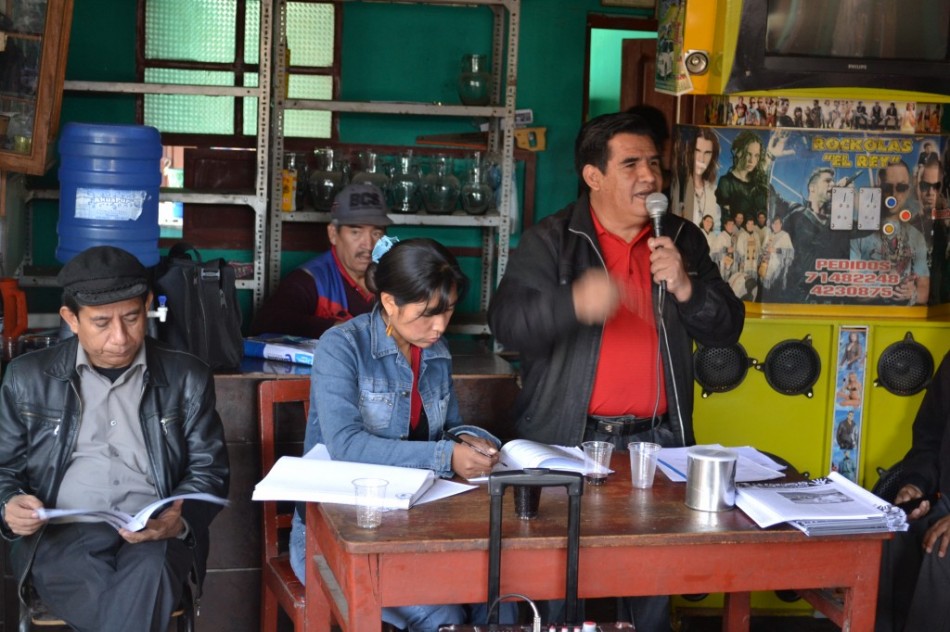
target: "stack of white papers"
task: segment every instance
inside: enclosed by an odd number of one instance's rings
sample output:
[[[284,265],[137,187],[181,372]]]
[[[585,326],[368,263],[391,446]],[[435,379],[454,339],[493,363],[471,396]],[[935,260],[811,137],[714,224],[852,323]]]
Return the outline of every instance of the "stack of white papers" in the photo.
[[[831,472],[827,478],[787,483],[748,483],[737,486],[736,505],[762,528],[786,522],[810,535],[824,535],[902,531],[907,529],[906,517],[903,511],[887,503],[836,472]]]
[[[303,457],[281,457],[267,475],[256,485],[251,499],[259,501],[287,500],[291,501],[336,503],[353,505],[356,501],[352,481],[358,478],[381,478],[388,481],[385,498],[380,502],[381,506],[391,509],[407,509],[416,504],[426,503],[476,488],[475,486],[437,478],[432,470],[331,460],[325,446],[320,443]]]
[[[754,448],[747,446],[730,448],[738,453],[736,473],[736,482],[747,482],[769,480],[784,477],[785,467]],[[687,464],[687,447],[679,448],[662,448],[658,455],[657,466],[672,482],[686,482]],[[704,447],[723,448],[720,444],[712,444]]]

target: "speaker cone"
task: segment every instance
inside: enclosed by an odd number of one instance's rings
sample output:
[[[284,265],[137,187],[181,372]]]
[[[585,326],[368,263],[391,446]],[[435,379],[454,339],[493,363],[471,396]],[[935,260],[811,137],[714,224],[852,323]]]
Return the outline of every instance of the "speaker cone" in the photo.
[[[880,356],[877,367],[878,377],[873,384],[882,386],[890,393],[902,396],[909,396],[920,392],[929,384],[935,369],[933,357],[927,348],[914,340],[911,332],[907,332],[903,340],[889,345]]]
[[[693,75],[702,75],[707,72],[709,65],[709,55],[707,51],[701,50],[691,50],[686,52],[685,59],[685,65],[688,72]]]
[[[805,395],[810,398],[814,396],[812,388],[817,381],[821,371],[821,362],[819,354],[813,347],[810,336],[806,335],[803,340],[788,340],[778,343],[769,351],[763,364],[756,367],[764,372],[768,384],[777,392],[787,395]]]
[[[702,397],[706,398],[713,393],[722,393],[732,390],[742,383],[751,365],[755,365],[756,361],[749,358],[743,346],[738,343],[725,347],[718,347],[698,345],[693,357],[694,379],[702,388]]]

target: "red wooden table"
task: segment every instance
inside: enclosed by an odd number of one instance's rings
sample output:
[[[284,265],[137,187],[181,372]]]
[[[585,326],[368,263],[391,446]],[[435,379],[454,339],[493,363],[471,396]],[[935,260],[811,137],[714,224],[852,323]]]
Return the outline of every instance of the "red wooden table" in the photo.
[[[738,509],[719,513],[697,512],[684,506],[685,484],[671,482],[658,471],[653,489],[642,490],[631,487],[627,454],[614,454],[614,472],[603,487],[586,487],[582,502],[579,590],[581,598],[725,592],[727,596],[722,629],[736,631],[749,629],[749,591],[795,589],[847,631],[873,631],[881,547],[887,534],[822,537],[808,537],[787,525],[761,530]],[[420,604],[484,602],[487,598],[489,496],[486,487],[404,511],[387,512],[378,531],[356,528],[355,506],[310,503],[307,508],[307,596],[308,630],[328,632],[334,622],[346,632],[379,632],[381,607]],[[564,488],[544,488],[537,520],[522,521],[515,518],[512,493],[505,494],[504,509],[501,593],[518,592],[537,600],[563,598],[565,585],[567,497]],[[835,588],[838,599],[829,601],[823,588]]]

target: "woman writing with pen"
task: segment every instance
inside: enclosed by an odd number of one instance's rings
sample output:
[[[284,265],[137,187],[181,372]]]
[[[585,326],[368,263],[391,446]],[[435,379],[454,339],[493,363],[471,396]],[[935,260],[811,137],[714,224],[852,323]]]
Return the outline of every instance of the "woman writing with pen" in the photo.
[[[462,424],[451,375],[451,356],[442,337],[458,301],[463,297],[469,283],[454,258],[444,247],[431,239],[414,239],[400,242],[385,236],[376,243],[366,278],[367,286],[377,297],[375,309],[328,330],[320,339],[313,362],[310,411],[305,438],[305,451],[324,442],[332,459],[430,469],[441,477],[461,476],[469,479],[489,472],[498,459],[499,441],[485,430]],[[383,609],[383,620],[411,632],[434,632],[441,625],[466,622],[465,609],[462,605],[419,606]],[[292,565],[299,579],[304,582],[305,527],[297,511],[290,543]]]

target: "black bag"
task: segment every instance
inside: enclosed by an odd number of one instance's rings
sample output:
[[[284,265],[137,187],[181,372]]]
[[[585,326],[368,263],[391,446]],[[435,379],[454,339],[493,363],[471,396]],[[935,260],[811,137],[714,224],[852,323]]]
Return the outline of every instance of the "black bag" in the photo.
[[[190,352],[208,363],[212,369],[237,369],[243,356],[243,340],[241,330],[241,313],[237,298],[234,268],[221,258],[203,262],[199,252],[189,244],[179,241],[155,268],[154,291],[156,299],[161,307],[163,295],[168,310],[166,322],[157,322],[158,338],[173,348]],[[189,251],[194,253],[195,259],[188,255]]]

